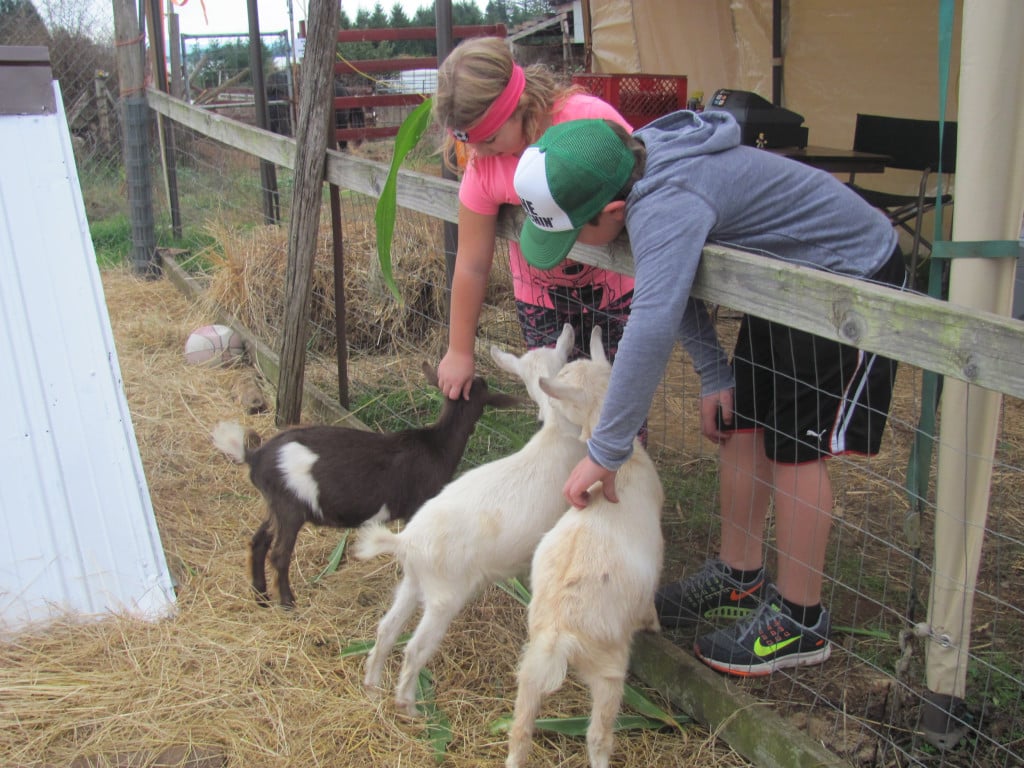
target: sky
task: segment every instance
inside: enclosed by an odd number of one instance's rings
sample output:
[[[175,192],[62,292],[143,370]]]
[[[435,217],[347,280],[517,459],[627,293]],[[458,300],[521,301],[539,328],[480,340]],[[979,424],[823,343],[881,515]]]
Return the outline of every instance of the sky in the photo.
[[[245,33],[248,29],[247,0],[185,0],[184,5],[179,5],[180,0],[174,0],[175,9],[179,17],[180,33],[192,35],[199,34]],[[257,0],[260,29],[261,33],[289,30],[289,0]],[[341,7],[350,19],[354,19],[361,8],[371,12],[376,4],[375,0],[341,0]],[[294,31],[298,35],[299,21],[306,19],[308,3],[304,0],[292,0],[292,7]],[[399,0],[408,15],[412,16],[419,7],[432,5],[432,0]],[[395,0],[381,0],[382,7],[389,13]]]

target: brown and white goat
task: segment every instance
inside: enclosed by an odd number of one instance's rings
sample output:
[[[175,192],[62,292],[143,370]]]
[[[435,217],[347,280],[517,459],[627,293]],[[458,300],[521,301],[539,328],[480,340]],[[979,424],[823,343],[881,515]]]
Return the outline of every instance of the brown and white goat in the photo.
[[[663,559],[663,541],[660,523],[664,494],[656,469],[638,439],[629,460],[618,469],[615,485],[619,503],[608,502],[598,484],[590,490],[592,500],[584,510],[570,508],[541,540],[533,556],[530,579],[532,596],[528,611],[529,640],[519,666],[517,695],[506,768],[522,768],[532,744],[532,730],[544,697],[561,687],[570,667],[588,686],[593,700],[587,737],[590,768],[607,768],[614,743],[613,726],[620,707],[633,635],[637,630],[659,630],[654,599]],[[582,440],[596,427],[611,368],[592,342],[593,361],[574,361],[553,378],[540,383],[552,400],[552,407],[582,426]]]
[[[251,481],[266,499],[267,517],[251,538],[251,582],[260,605],[269,605],[265,567],[267,553],[276,572],[280,603],[287,608],[295,606],[288,570],[298,534],[305,523],[340,528],[354,528],[370,520],[409,519],[426,500],[438,493],[454,474],[476,424],[486,406],[506,407],[523,403],[520,398],[491,391],[483,377],[474,378],[468,399],[444,400],[439,417],[433,425],[385,433],[335,426],[304,426],[285,429],[264,443],[258,434],[236,423],[220,422],[213,432],[214,444],[236,462],[249,464]],[[424,363],[424,372],[430,384],[437,386],[435,370]]]

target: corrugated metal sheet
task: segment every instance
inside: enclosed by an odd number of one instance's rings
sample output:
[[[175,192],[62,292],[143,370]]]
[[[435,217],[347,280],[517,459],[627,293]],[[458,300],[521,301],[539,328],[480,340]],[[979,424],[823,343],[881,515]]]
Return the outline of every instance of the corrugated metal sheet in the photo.
[[[89,233],[66,121],[56,83],[51,83],[58,108],[55,114],[0,116],[0,471],[0,631],[15,630],[67,612],[93,615],[124,610],[148,617],[164,616],[174,605],[174,595],[129,414],[103,292]]]

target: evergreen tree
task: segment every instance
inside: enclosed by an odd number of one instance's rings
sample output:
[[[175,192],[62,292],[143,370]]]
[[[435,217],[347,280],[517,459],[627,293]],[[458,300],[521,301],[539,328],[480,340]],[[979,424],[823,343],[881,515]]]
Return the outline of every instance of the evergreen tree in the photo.
[[[436,23],[436,15],[434,5],[418,8],[414,16],[414,26],[426,26],[433,27]]]
[[[453,25],[482,25],[484,22],[484,17],[480,8],[474,0],[459,0],[452,5]]]
[[[402,28],[411,26],[411,22],[400,2],[395,2],[391,9],[390,18],[390,26],[394,28]]]
[[[510,21],[509,12],[509,3],[505,0],[489,0],[484,10],[484,19],[486,24],[504,24],[508,25]]]
[[[397,29],[407,28],[411,26],[411,21],[406,14],[404,9],[399,2],[395,2],[391,9],[390,18],[390,28]],[[418,41],[402,40],[395,42],[395,51],[397,56],[406,55],[415,56],[420,54],[416,52]]]
[[[368,20],[368,27],[373,29],[386,28],[389,21],[388,16],[380,2],[377,2],[374,7],[373,11]]]

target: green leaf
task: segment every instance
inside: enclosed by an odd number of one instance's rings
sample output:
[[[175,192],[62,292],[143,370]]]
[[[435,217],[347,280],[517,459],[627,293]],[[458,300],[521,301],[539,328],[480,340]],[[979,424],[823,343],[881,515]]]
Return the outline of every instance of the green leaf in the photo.
[[[640,690],[627,683],[624,686],[623,701],[625,705],[647,718],[659,721],[664,725],[678,727],[678,718],[670,714],[656,705],[643,695]]]
[[[417,707],[426,719],[426,726],[425,737],[433,746],[435,761],[439,763],[444,761],[447,746],[451,743],[453,737],[450,720],[447,716],[436,704],[432,677],[428,669],[422,669],[418,677],[417,684]]]
[[[322,580],[325,576],[336,571],[344,555],[351,530],[346,530],[339,542],[336,546],[325,568],[311,580],[311,584],[315,584]]]
[[[391,247],[395,223],[397,202],[397,178],[399,167],[407,155],[416,145],[429,124],[432,103],[432,99],[427,99],[410,113],[400,126],[395,142],[395,149],[388,175],[377,204],[375,216],[378,257],[384,279],[388,287],[400,305],[405,306],[393,276],[391,253]]]
[[[531,598],[531,594],[518,578],[513,577],[502,582],[495,582],[496,586],[510,595],[523,605],[528,606]]]
[[[375,640],[365,640],[351,643],[350,645],[340,650],[339,655],[342,658],[367,654],[375,646]],[[411,637],[411,633],[404,633],[398,639],[395,644],[396,648],[400,647],[407,643]]]
[[[887,640],[892,640],[891,634],[884,630],[865,628],[861,628],[849,626],[833,625],[832,631],[836,633],[848,634],[856,636],[861,636]]]
[[[436,704],[432,675],[425,667],[419,674],[417,681],[417,708],[425,716],[426,730],[423,737],[433,744],[435,760],[439,763],[443,762],[448,744],[452,741],[453,737],[450,719]],[[370,651],[375,644],[375,640],[365,640],[352,643],[338,652],[341,658],[364,655]],[[411,633],[404,633],[397,641],[395,647],[399,647],[407,643],[411,637]]]
[[[540,718],[535,721],[535,730],[575,737],[585,737],[590,721],[590,717],[569,717],[565,718]],[[666,723],[659,720],[636,715],[620,714],[616,719],[613,731],[632,730],[659,730],[666,727]],[[488,730],[493,735],[507,734],[511,727],[513,716],[504,716],[492,722]],[[691,718],[681,715],[671,719],[670,727],[678,728],[691,722]]]

